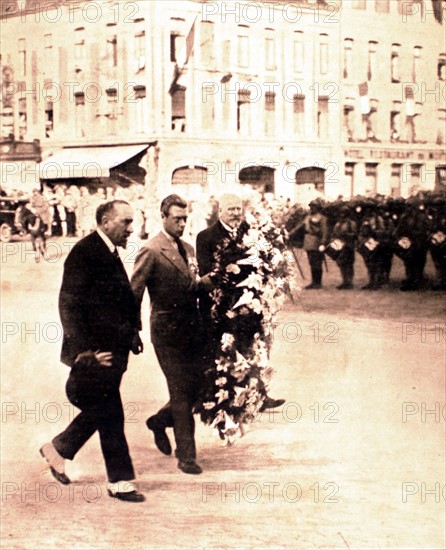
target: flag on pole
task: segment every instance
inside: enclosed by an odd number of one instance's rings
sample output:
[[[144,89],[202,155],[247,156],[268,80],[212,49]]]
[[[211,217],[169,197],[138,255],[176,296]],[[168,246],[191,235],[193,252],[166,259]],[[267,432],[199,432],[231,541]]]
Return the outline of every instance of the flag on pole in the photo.
[[[411,117],[415,115],[415,109],[414,90],[412,86],[406,86],[405,89],[406,114],[406,116]]]
[[[197,14],[187,35],[185,42],[182,48],[176,56],[176,60],[173,77],[169,90],[170,95],[178,85],[178,81],[182,75],[191,55],[192,55],[194,47],[195,35],[195,26],[198,16]]]
[[[369,83],[365,82],[361,84],[359,84],[359,86],[360,106],[361,110],[361,114],[366,115],[370,113],[370,102],[368,92],[368,84]]]

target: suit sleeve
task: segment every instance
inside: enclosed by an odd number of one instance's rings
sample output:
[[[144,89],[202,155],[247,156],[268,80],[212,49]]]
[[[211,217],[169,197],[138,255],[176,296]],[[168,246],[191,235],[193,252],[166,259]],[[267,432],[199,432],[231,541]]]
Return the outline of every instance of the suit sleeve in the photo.
[[[210,240],[207,236],[205,232],[201,232],[197,235],[196,244],[196,250],[197,260],[199,271],[200,276],[203,276],[211,272],[213,268],[214,258],[214,251],[210,244]]]
[[[153,251],[145,246],[138,254],[135,260],[133,272],[130,283],[135,298],[138,321],[137,319],[138,330],[141,330],[142,326],[141,317],[141,305],[143,298],[144,292],[147,286],[147,282],[150,278],[153,271],[155,260]]]
[[[63,279],[59,297],[59,312],[64,332],[65,337],[79,352],[89,350],[91,347],[90,329],[88,319],[88,297],[90,293],[91,283],[91,279],[89,263],[82,250],[74,248],[65,261]]]

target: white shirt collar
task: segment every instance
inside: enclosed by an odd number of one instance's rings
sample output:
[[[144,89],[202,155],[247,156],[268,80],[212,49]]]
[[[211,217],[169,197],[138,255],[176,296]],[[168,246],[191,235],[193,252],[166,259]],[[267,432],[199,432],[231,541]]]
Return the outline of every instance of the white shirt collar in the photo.
[[[235,235],[237,231],[237,228],[233,228],[231,227],[227,224],[221,220],[219,220],[222,225],[230,235]]]
[[[114,253],[114,250],[118,248],[112,243],[112,242],[108,236],[99,228],[97,228],[97,232],[109,249],[111,253]]]
[[[162,228],[161,231],[168,239],[171,242],[175,244],[175,238]]]

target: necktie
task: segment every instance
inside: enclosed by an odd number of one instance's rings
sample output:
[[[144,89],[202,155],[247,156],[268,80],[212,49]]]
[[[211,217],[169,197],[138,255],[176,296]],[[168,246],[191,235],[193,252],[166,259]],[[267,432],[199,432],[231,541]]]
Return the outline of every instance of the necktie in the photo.
[[[120,260],[120,258],[117,247],[115,247],[112,253],[113,257],[118,260]]]
[[[185,263],[188,264],[187,255],[186,251],[179,237],[175,238],[175,242],[178,248],[178,250]]]

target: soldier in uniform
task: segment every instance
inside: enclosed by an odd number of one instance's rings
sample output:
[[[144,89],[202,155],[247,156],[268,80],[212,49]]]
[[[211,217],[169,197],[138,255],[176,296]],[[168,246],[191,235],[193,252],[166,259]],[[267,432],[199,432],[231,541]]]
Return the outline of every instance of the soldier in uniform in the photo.
[[[406,200],[406,208],[400,219],[396,232],[397,245],[396,252],[404,262],[406,274],[406,278],[401,285],[400,290],[405,291],[411,291],[418,290],[423,282],[424,274],[424,268],[426,263],[428,238],[432,228],[431,223],[426,214],[424,202],[415,197]]]
[[[336,262],[341,272],[342,278],[342,283],[336,289],[353,289],[355,249],[355,244],[357,237],[357,226],[351,215],[350,208],[346,205],[341,205],[338,211],[339,218],[334,227],[332,237],[340,242],[340,252],[336,259]]]
[[[310,265],[312,281],[304,289],[320,289],[322,285],[322,268],[324,257],[324,252],[325,248],[328,243],[328,229],[327,218],[322,214],[323,206],[321,201],[316,199],[309,203],[310,212],[305,218],[303,222],[305,233],[303,246],[307,253],[308,259]]]
[[[359,231],[358,244],[358,251],[363,257],[368,272],[369,282],[361,288],[364,290],[378,290],[382,285],[384,280],[383,273],[383,251],[380,238],[384,229],[384,222],[381,216],[376,212],[374,204],[369,204],[364,209],[364,217]]]
[[[446,290],[446,203],[439,198],[435,202],[433,212],[433,224],[432,233],[429,239],[429,246],[432,259],[436,270],[437,278],[437,282],[433,287],[434,290]]]

